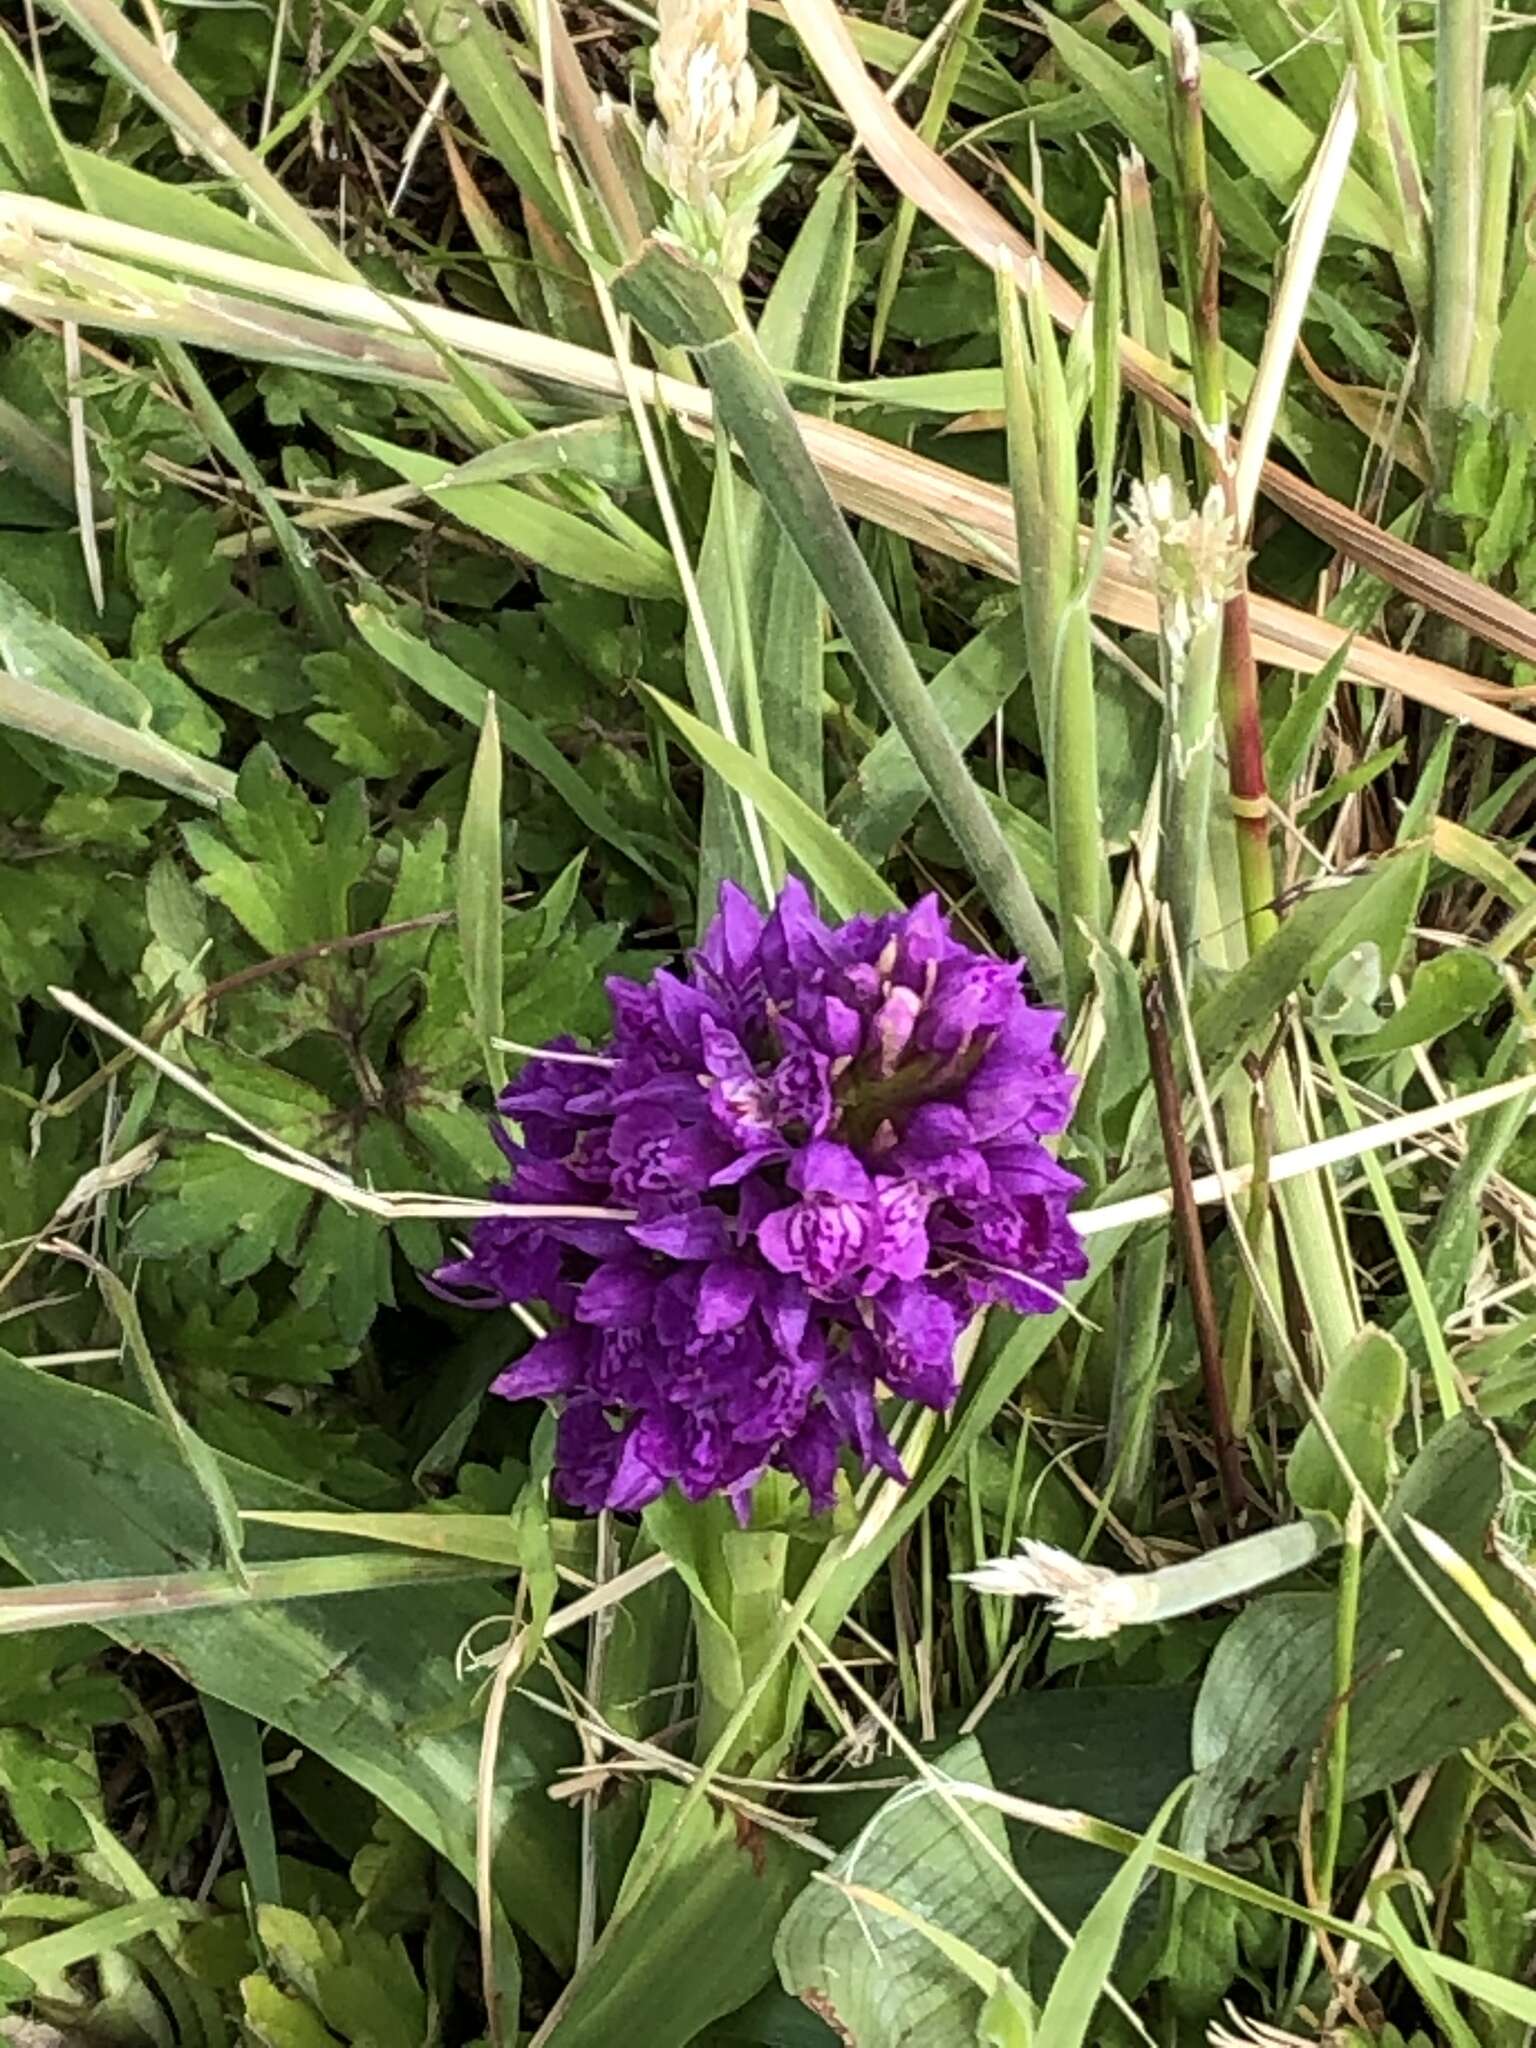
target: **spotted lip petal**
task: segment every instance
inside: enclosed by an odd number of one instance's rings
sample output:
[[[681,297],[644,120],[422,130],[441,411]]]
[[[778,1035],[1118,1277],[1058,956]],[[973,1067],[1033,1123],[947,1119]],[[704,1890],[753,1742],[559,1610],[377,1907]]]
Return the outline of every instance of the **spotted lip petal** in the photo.
[[[1040,1142],[1066,1126],[1076,1087],[1053,1045],[1061,1018],[1027,1001],[1022,966],[993,960],[956,941],[934,897],[904,911],[829,926],[794,879],[766,916],[733,884],[723,886],[717,916],[683,971],[610,984],[615,1026],[601,1066],[543,1055],[530,1059],[500,1099],[511,1178],[493,1191],[497,1199],[629,1208],[633,1222],[482,1220],[465,1256],[438,1270],[435,1284],[479,1305],[543,1302],[563,1324],[499,1378],[495,1392],[560,1402],[556,1481],[566,1500],[588,1508],[637,1508],[672,1484],[691,1500],[722,1492],[745,1514],[756,1479],[771,1466],[802,1481],[818,1509],[831,1504],[842,1460],[902,1476],[879,1416],[883,1392],[942,1410],[956,1397],[955,1342],[970,1316],[990,1303],[1043,1313],[1087,1267],[1068,1209],[1080,1186]]]

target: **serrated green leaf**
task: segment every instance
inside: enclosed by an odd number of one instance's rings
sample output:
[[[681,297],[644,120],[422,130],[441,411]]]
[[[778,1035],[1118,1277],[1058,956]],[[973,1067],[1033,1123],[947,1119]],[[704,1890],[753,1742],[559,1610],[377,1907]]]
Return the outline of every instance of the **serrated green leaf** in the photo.
[[[198,627],[182,645],[178,657],[198,687],[217,697],[231,701],[258,718],[266,719],[306,709],[309,695],[301,675],[298,639],[271,613],[243,607],[217,615]]]
[[[590,831],[617,848],[645,872],[661,881],[653,854],[615,816],[584,775],[568,761],[537,723],[500,695],[491,692],[456,663],[372,605],[355,606],[350,617],[371,649],[467,722],[482,728],[487,703],[495,703],[498,729],[507,747],[544,778]]]
[[[226,807],[220,829],[194,823],[183,828],[183,841],[203,872],[202,889],[222,903],[264,951],[275,956],[349,931],[349,891],[366,871],[371,857],[366,820],[356,786],[338,792],[323,815],[284,772],[273,750],[260,745],[245,759],[236,786],[236,802]]]

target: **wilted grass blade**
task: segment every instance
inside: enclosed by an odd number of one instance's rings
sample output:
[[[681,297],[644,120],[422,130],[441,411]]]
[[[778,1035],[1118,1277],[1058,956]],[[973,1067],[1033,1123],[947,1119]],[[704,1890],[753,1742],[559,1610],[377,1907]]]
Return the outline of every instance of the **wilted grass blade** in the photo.
[[[36,682],[0,670],[0,725],[57,745],[121,773],[139,776],[212,809],[233,796],[235,777],[215,763],[201,761],[146,728],[127,725]]]

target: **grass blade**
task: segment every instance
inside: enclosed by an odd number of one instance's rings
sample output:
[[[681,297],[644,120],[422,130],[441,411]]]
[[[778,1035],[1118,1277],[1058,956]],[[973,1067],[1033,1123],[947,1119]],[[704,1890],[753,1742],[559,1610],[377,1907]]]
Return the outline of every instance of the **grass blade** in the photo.
[[[503,1033],[503,947],[502,758],[496,700],[488,691],[460,829],[456,866],[457,925],[466,991],[481,1045],[485,1069],[497,1091],[506,1083],[506,1059],[496,1042]]]
[[[884,911],[899,908],[899,899],[872,867],[833,828],[751,754],[659,692],[647,690],[656,707],[671,721],[694,754],[735,792],[749,801],[761,814],[839,918],[847,919],[862,911]]]
[[[276,1838],[263,1756],[261,1726],[249,1713],[205,1694],[201,1702],[241,1851],[252,1902],[256,1905],[282,1905],[282,1891]]]
[[[1068,1955],[1060,1965],[1039,2021],[1039,2037],[1052,2048],[1084,2048],[1095,2012],[1107,1986],[1129,1913],[1151,1868],[1156,1851],[1184,1793],[1182,1787],[1167,1800],[1137,1846],[1108,1885],[1077,1932]]]

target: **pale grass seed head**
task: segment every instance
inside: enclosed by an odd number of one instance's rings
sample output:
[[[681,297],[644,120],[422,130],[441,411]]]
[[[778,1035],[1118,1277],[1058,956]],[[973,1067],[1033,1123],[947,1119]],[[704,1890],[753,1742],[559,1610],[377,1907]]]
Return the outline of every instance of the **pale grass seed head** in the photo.
[[[795,127],[793,120],[780,122],[777,90],[760,92],[747,49],[748,0],[661,0],[651,67],[657,118],[640,138],[646,169],[673,198],[667,225],[693,254],[734,283],[744,272],[761,203],[782,175]]]
[[[1056,1625],[1064,1636],[1089,1640],[1104,1639],[1133,1624],[1148,1620],[1156,1603],[1142,1578],[1121,1575],[1088,1563],[1049,1543],[1025,1538],[1012,1556],[990,1560],[975,1569],[955,1575],[979,1591],[1011,1597],[1041,1596],[1049,1602]]]
[[[1148,483],[1132,482],[1124,527],[1131,576],[1157,596],[1165,635],[1175,650],[1187,646],[1195,631],[1210,621],[1236,589],[1247,554],[1238,540],[1236,522],[1226,510],[1220,490],[1213,486],[1198,509],[1186,510],[1172,479],[1162,474]]]

